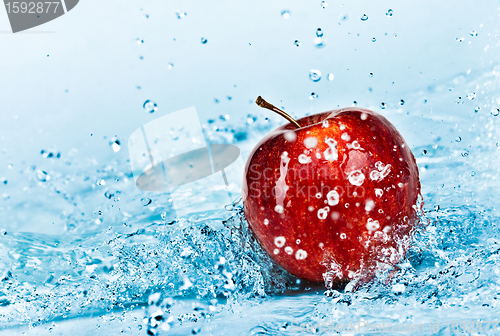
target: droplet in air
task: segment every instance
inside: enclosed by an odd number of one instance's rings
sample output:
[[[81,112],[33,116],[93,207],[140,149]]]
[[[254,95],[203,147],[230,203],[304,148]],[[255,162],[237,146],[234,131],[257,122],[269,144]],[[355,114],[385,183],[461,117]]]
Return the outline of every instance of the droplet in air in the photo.
[[[321,6],[324,10],[328,5],[328,3],[326,1],[322,1],[321,4]]]
[[[38,170],[37,173],[37,177],[40,182],[46,182],[50,180],[50,176],[47,172],[40,170]]]
[[[309,71],[309,77],[313,82],[317,82],[320,81],[321,77],[321,72],[319,70],[313,69]]]
[[[203,36],[201,39],[201,43],[204,44],[205,44],[209,41],[205,38]]]
[[[118,138],[115,137],[110,140],[110,145],[112,149],[115,153],[119,151],[121,147],[120,142]]]
[[[479,112],[480,108],[481,107],[475,107],[474,111],[475,113]]]
[[[328,74],[327,78],[329,81],[333,81],[334,79],[334,75],[335,74],[332,73]]]
[[[374,36],[372,39],[372,42],[376,42],[376,38]]]
[[[469,155],[469,151],[468,150],[464,150],[461,154],[462,157],[467,157]]]
[[[472,35],[473,37],[478,36],[478,33],[476,31],[472,31],[469,33],[471,37]]]
[[[476,96],[476,93],[474,92],[471,92],[465,96],[470,100],[474,100]]]
[[[457,36],[456,41],[461,42],[465,41],[464,40],[464,37],[458,37]]]
[[[309,98],[310,100],[314,100],[314,99],[318,98],[318,95],[313,92],[312,92]]]
[[[461,142],[462,138],[459,136],[454,140],[457,142]]]
[[[493,108],[491,111],[491,115],[494,116],[498,116],[500,113],[500,108]]]
[[[471,173],[471,176],[475,176],[476,174],[475,170],[474,172],[473,170]]]
[[[146,14],[142,17],[145,19],[149,19],[149,14]]]
[[[151,204],[152,202],[153,201],[149,198],[143,198],[141,199],[141,203],[143,206],[147,206]]]
[[[403,106],[405,102],[402,98],[399,103],[402,107]]]
[[[388,16],[393,16],[393,10],[391,9],[389,9],[386,14]]]
[[[288,19],[290,16],[290,11],[288,10],[284,10],[281,12],[281,16],[285,19]]]
[[[294,43],[295,46],[298,47],[302,44],[301,43],[299,40],[295,40]]]
[[[138,37],[136,41],[138,45],[139,44],[144,44],[144,40],[143,40],[139,38]]]
[[[143,105],[143,107],[146,112],[153,113],[157,111],[158,110],[157,105],[156,103],[150,100],[146,100]]]
[[[184,18],[187,14],[186,12],[182,12],[179,10],[177,10],[176,13],[178,19],[180,19]]]
[[[168,69],[172,69],[174,66],[174,64],[172,63],[168,63],[167,66]]]
[[[321,28],[317,28],[316,32],[316,36],[319,37],[323,37],[323,32]]]
[[[373,77],[373,73],[370,73],[369,76],[372,77]]]
[[[326,44],[326,40],[324,38],[320,37],[316,37],[315,39],[314,37],[313,43],[315,44],[316,48],[323,48]]]
[[[367,21],[368,19],[368,18],[367,14],[363,14],[361,18],[362,21]]]
[[[387,105],[385,102],[382,102],[381,105],[381,109],[386,109]]]

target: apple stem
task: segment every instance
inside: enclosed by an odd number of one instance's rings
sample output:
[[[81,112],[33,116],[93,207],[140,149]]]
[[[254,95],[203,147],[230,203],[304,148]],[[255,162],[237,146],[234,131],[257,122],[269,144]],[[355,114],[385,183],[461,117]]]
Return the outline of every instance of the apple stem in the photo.
[[[270,110],[278,114],[289,121],[291,123],[298,128],[301,128],[300,124],[292,117],[288,114],[282,110],[278,108],[264,100],[261,96],[258,96],[255,102],[259,106]]]

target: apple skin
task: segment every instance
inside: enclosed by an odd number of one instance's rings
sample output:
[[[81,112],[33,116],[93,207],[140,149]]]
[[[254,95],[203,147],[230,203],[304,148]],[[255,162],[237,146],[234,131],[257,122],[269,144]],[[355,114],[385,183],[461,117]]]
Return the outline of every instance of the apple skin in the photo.
[[[389,269],[402,258],[411,240],[411,233],[417,218],[417,201],[420,191],[418,167],[411,150],[395,127],[383,116],[370,110],[361,108],[343,108],[302,118],[296,121],[303,127],[297,128],[289,123],[277,128],[260,141],[252,151],[246,163],[242,192],[245,216],[251,229],[261,245],[278,264],[290,273],[305,280],[332,284],[348,281],[361,273],[361,278],[370,279],[376,268],[384,267]]]

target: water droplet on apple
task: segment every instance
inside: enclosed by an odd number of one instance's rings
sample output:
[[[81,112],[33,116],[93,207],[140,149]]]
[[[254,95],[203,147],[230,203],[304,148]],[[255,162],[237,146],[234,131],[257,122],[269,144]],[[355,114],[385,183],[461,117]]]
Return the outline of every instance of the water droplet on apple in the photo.
[[[290,17],[290,11],[288,10],[283,10],[281,13],[282,18],[287,19]]]
[[[298,47],[302,44],[301,43],[299,40],[295,40],[294,43],[295,46]]]
[[[309,77],[313,82],[317,82],[320,81],[321,77],[321,72],[319,70],[313,69],[311,71],[310,69]]]
[[[321,248],[325,247],[324,246],[324,243],[320,242],[318,246]]]
[[[318,199],[321,199],[322,195],[321,193],[318,193],[314,196]]]
[[[264,219],[264,225],[268,225],[269,224],[269,220],[268,219]]]
[[[336,211],[333,211],[331,216],[334,221],[335,219],[335,221],[339,219],[340,217],[340,213]]]
[[[368,211],[366,212],[373,210],[375,206],[375,202],[373,200],[369,199],[366,202],[365,207],[365,211]]]
[[[371,218],[369,218],[366,225],[367,229],[371,232],[372,231],[378,230],[380,226],[379,221],[375,220],[374,220]]]
[[[368,18],[367,14],[363,14],[361,18],[362,21],[364,21],[368,20]]]
[[[284,251],[285,249],[285,251],[288,255],[292,255],[293,253],[293,248],[289,247],[291,246],[286,246],[288,247],[285,247]]]
[[[296,244],[300,244],[301,242],[300,238],[299,240],[298,238],[296,241]]]
[[[357,186],[361,186],[363,184],[365,177],[361,170],[354,170],[348,174],[348,179],[350,183]]]
[[[322,208],[318,210],[317,215],[320,220],[322,220],[326,218],[328,214],[329,210],[329,207],[324,207],[326,208]]]
[[[351,138],[350,137],[347,133],[343,133],[341,136],[341,139],[345,141],[350,141]]]
[[[275,255],[279,254],[279,249],[274,249],[273,252]]]
[[[303,164],[307,164],[311,162],[311,158],[304,154],[300,154],[298,158],[299,163]]]
[[[345,233],[341,233],[340,236],[341,239],[346,239],[346,234]]]
[[[282,214],[284,211],[284,209],[282,205],[276,205],[274,209],[277,213]]]
[[[295,132],[291,131],[288,131],[284,133],[285,140],[287,140],[289,142],[294,142],[296,140],[297,136]]]
[[[143,105],[143,107],[146,112],[153,113],[157,111],[158,110],[157,105],[156,103],[150,100],[146,100]]]
[[[326,138],[325,141],[325,143],[330,147],[324,151],[324,156],[326,161],[327,160],[331,162],[337,160],[338,158],[337,146],[337,142],[334,139],[330,138]]]
[[[362,120],[366,120],[368,116],[366,112],[365,114],[364,112],[360,115],[360,119]]]
[[[328,205],[333,206],[339,204],[340,196],[336,190],[331,190],[327,195],[326,197],[328,201]]]
[[[307,256],[307,252],[303,250],[300,249],[296,252],[295,256],[297,260],[304,260]]]
[[[381,189],[375,189],[375,193],[376,197],[381,197],[383,194],[383,190]]]
[[[329,126],[329,121],[328,120],[324,120],[322,123],[322,127],[324,128],[328,128]]]
[[[315,148],[317,146],[318,142],[317,138],[313,137],[309,137],[304,140],[304,144],[307,148],[312,149],[310,148]]]
[[[274,241],[275,245],[279,248],[283,247],[286,241],[285,237],[281,236],[277,236],[279,237],[275,237]]]
[[[314,212],[314,207],[313,206],[309,206],[308,209],[308,211],[312,212],[313,210]]]

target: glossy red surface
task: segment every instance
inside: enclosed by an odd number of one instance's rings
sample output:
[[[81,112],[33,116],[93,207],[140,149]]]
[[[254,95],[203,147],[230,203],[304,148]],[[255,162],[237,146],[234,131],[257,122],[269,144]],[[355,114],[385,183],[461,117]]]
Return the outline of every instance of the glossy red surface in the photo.
[[[332,282],[347,280],[364,271],[366,276],[373,267],[390,267],[397,262],[405,251],[411,229],[415,222],[417,197],[421,191],[417,165],[409,147],[394,126],[384,117],[370,110],[358,108],[344,108],[299,119],[300,129],[288,123],[278,128],[266,136],[253,150],[246,164],[243,188],[244,212],[251,228],[265,250],[285,269],[295,276],[311,281]]]

